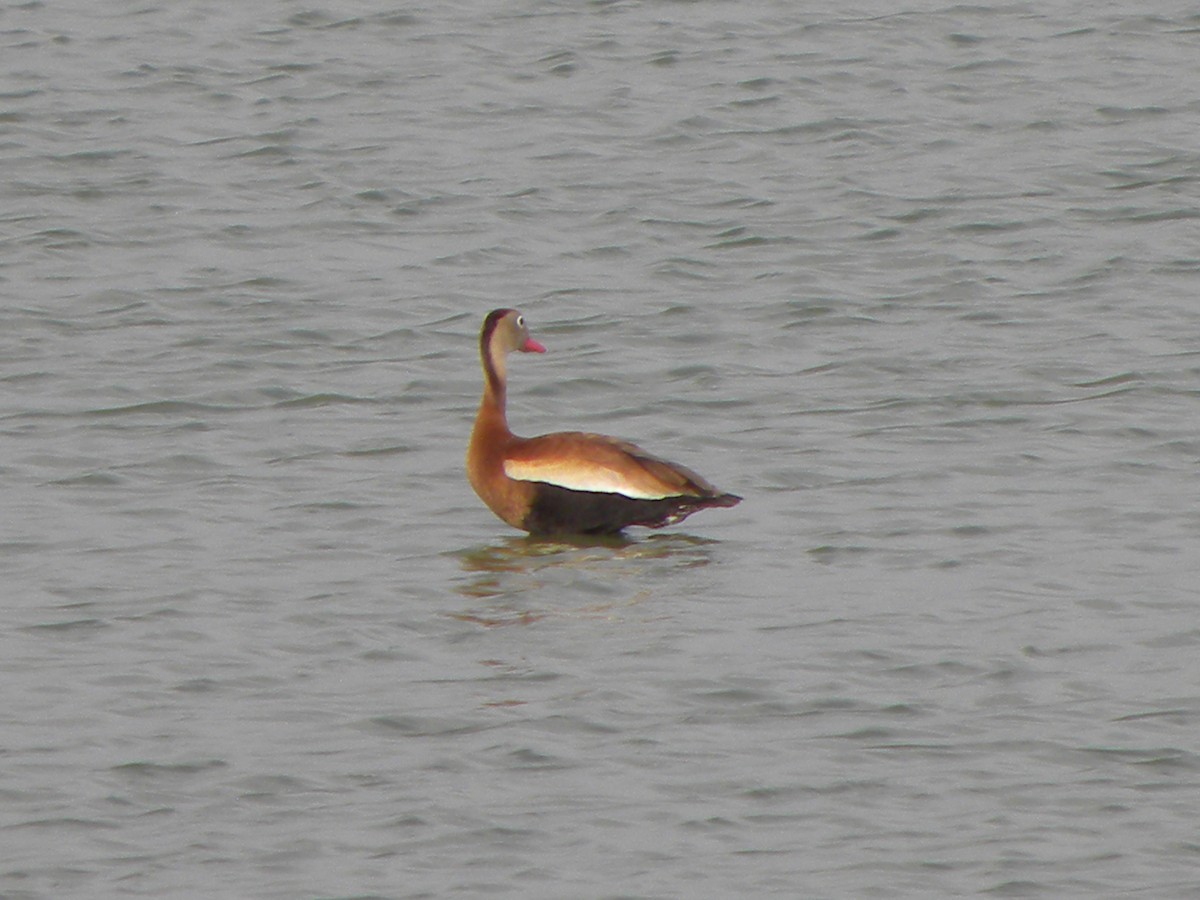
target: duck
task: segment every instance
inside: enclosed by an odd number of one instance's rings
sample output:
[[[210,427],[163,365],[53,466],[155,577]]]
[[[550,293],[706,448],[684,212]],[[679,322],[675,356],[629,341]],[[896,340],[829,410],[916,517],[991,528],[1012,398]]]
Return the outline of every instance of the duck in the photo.
[[[480,334],[480,354],[484,377],[483,393],[469,443],[466,462],[467,479],[480,499],[505,523],[534,535],[620,535],[627,526],[658,528],[673,524],[702,509],[735,506],[743,498],[720,490],[692,470],[650,454],[631,442],[604,435],[580,432],[557,432],[530,438],[517,437],[509,429],[506,415],[507,363],[510,352],[545,353],[547,348],[532,337],[524,316],[515,309],[500,308],[486,315]]]

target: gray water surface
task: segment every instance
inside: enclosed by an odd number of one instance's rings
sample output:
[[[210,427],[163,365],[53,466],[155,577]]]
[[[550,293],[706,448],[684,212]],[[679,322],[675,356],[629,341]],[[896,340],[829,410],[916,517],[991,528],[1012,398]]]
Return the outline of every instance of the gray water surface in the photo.
[[[417,6],[151,3],[25,3],[0,9],[0,897],[294,898],[1183,897],[1200,893],[1200,488],[1200,99],[1200,16],[1186,4],[857,5],[745,2],[443,3]],[[746,501],[625,542],[539,543],[508,530],[470,493],[461,464],[480,388],[476,338],[484,313],[519,306],[550,353],[511,363],[510,420],[520,434],[575,428],[617,434],[692,467]]]

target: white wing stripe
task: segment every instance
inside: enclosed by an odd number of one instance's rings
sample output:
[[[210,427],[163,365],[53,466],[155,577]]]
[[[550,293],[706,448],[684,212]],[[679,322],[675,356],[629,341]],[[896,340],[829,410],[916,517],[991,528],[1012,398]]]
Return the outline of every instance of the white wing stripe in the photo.
[[[585,472],[575,471],[563,466],[550,466],[507,460],[503,463],[505,474],[514,480],[546,483],[572,490],[618,494],[636,499],[656,500],[676,496],[672,493],[635,488],[618,472],[600,467],[594,467]]]

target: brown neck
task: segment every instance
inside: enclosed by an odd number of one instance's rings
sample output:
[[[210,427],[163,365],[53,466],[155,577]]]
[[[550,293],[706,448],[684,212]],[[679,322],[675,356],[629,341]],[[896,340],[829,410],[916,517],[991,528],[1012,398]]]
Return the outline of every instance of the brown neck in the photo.
[[[479,417],[497,418],[507,431],[506,414],[506,368],[504,354],[496,352],[492,339],[492,329],[486,329],[481,337],[481,360],[485,378],[484,389]]]

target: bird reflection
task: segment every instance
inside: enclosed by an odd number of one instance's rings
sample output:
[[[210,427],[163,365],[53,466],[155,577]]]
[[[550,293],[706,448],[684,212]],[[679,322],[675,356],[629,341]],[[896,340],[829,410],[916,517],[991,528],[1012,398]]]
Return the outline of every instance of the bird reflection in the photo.
[[[488,627],[533,624],[549,617],[608,616],[653,597],[655,580],[674,569],[704,566],[710,562],[715,541],[686,534],[655,534],[639,542],[620,535],[544,539],[528,535],[507,537],[490,544],[456,551],[465,576],[455,589],[466,599],[485,602],[485,608],[472,608],[453,615],[457,619]]]

